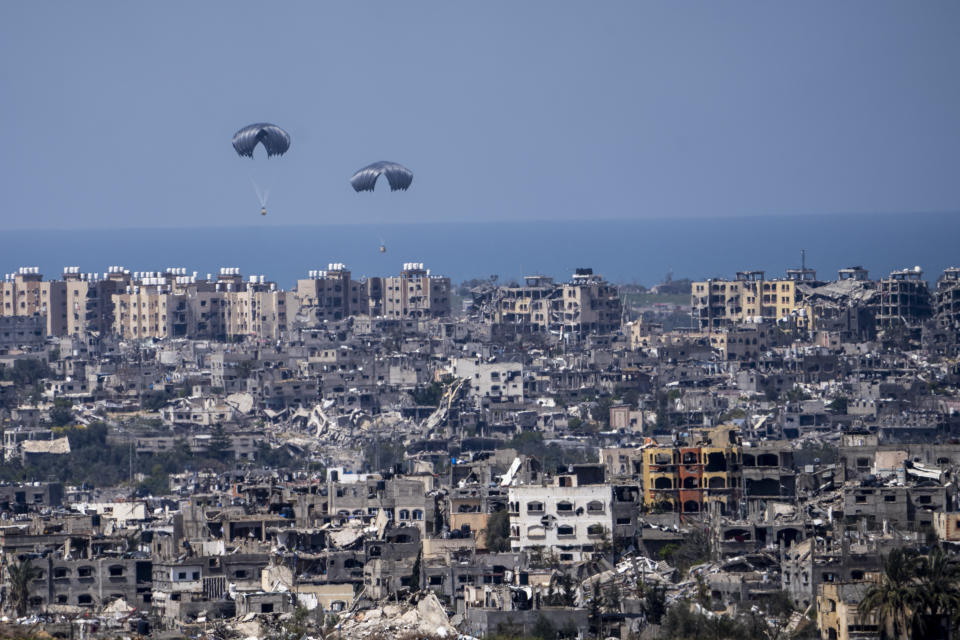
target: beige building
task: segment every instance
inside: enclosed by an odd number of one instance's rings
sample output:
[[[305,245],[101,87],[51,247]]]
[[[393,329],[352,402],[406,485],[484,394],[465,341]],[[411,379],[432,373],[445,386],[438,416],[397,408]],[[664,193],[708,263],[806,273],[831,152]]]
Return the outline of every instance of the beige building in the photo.
[[[657,346],[662,340],[664,336],[662,325],[657,323],[644,323],[641,317],[637,320],[627,323],[629,346],[631,350],[643,349]]]
[[[62,280],[44,282],[38,267],[23,267],[0,282],[0,317],[43,317],[47,336],[79,335],[86,332],[113,332],[125,339],[187,338],[221,340],[245,336],[274,340],[295,327],[299,315],[308,322],[334,320],[356,315],[384,316],[399,319],[419,319],[450,315],[450,278],[431,275],[420,263],[407,263],[399,276],[354,281],[344,264],[336,263],[323,270],[310,271],[309,278],[299,280],[295,291],[282,291],[262,276],[251,276],[245,281],[238,268],[221,268],[219,274],[202,278],[181,268],[168,268],[161,272],[132,272],[116,265],[103,274],[81,273],[78,267],[65,267]]]
[[[692,283],[691,302],[692,314],[701,330],[719,329],[731,324],[788,318],[797,307],[800,300],[797,287],[798,281],[791,279],[779,279],[767,280],[763,271],[737,272],[735,281],[714,279]]]
[[[501,287],[498,291],[499,295],[494,313],[494,320],[499,323],[508,323],[533,327],[535,331],[546,331],[559,306],[559,301],[562,296],[562,291],[549,276],[526,276],[524,286],[512,287]]]
[[[960,268],[951,267],[944,270],[937,283],[935,294],[935,314],[938,324],[942,327],[960,327]]]
[[[560,310],[563,332],[583,335],[590,333],[608,333],[616,331],[620,328],[622,312],[622,304],[616,288],[588,268],[577,268],[571,282],[563,286],[562,306]]]
[[[619,330],[622,316],[622,305],[617,289],[587,267],[576,270],[570,282],[559,285],[547,276],[529,276],[525,278],[525,286],[503,287],[499,289],[494,315],[495,322],[531,326],[537,331],[549,330],[567,335],[585,335],[589,333],[609,333]]]
[[[21,267],[17,273],[9,274],[0,285],[0,316],[44,316],[48,336],[76,335],[84,332],[111,330],[113,323],[112,294],[125,288],[130,282],[129,272],[125,272],[121,267],[111,267],[107,274],[81,273],[78,267],[64,267],[62,280],[44,281],[37,267]]]
[[[0,310],[4,316],[21,316],[38,315],[42,312],[41,285],[43,276],[39,272],[39,267],[20,267],[18,272],[6,275],[2,284],[2,306]]]
[[[945,512],[941,511],[933,514],[933,526],[939,540],[943,541],[954,542],[960,541],[960,512]]]
[[[879,629],[874,615],[861,616],[858,611],[858,606],[872,582],[824,582],[818,585],[817,606],[817,618],[822,640],[849,640],[875,638],[879,637]]]
[[[366,283],[352,280],[351,273],[343,263],[332,263],[324,270],[313,270],[308,273],[309,278],[297,280],[296,296],[303,311],[308,312],[319,322],[326,320],[338,320],[354,315],[370,313]]]
[[[912,325],[920,323],[933,315],[933,299],[927,283],[923,278],[923,270],[917,266],[912,269],[904,269],[893,272],[879,283],[880,304],[876,319],[878,328],[888,328],[905,324]]]
[[[38,267],[21,267],[17,272],[6,276],[0,290],[0,316],[28,316],[41,315],[46,317],[46,328],[48,336],[64,335],[66,331],[67,315],[66,288],[63,281],[44,282]]]
[[[600,463],[604,465],[607,477],[642,475],[643,471],[643,449],[638,447],[613,447],[609,448],[599,448]]]
[[[383,315],[394,319],[416,319],[448,316],[450,312],[450,301],[451,283],[448,277],[431,275],[429,270],[424,268],[423,263],[404,263],[401,275],[388,277],[383,279],[384,296]]]
[[[228,293],[226,297],[229,321],[226,330],[227,338],[248,335],[271,340],[277,340],[283,332],[292,330],[299,305],[295,292],[279,291],[275,289],[265,290],[248,289],[244,291]]]
[[[114,317],[113,329],[116,334],[125,339],[135,339],[179,337],[186,337],[186,296],[174,294],[162,278],[143,278],[138,284],[127,287],[126,292],[113,295]]]
[[[223,268],[215,280],[208,274],[207,280],[187,275],[183,269],[169,269],[163,273],[135,273],[133,283],[123,292],[112,295],[114,332],[125,339],[166,338],[188,337],[220,340],[246,336],[274,340],[293,326],[298,308],[296,293],[277,290],[275,283],[266,282],[264,276],[251,276],[245,283],[237,268]]]
[[[718,351],[723,359],[734,361],[754,359],[774,345],[774,330],[770,322],[729,325],[715,330],[688,334],[692,339],[703,338],[707,340],[712,348]]]
[[[131,280],[129,272],[118,266],[111,266],[105,274],[89,273],[80,273],[78,266],[64,268],[63,281],[65,288],[65,323],[64,332],[68,335],[77,335],[88,332],[108,332],[112,330],[113,320],[113,294],[125,290]]]

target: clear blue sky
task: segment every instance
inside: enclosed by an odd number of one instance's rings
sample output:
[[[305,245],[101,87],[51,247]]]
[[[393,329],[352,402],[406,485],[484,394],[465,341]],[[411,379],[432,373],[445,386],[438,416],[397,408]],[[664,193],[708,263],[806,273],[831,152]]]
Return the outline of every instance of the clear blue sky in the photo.
[[[673,217],[960,210],[960,3],[887,1],[805,2],[452,2],[0,2],[0,183],[3,191],[2,226],[21,228],[268,225],[343,222]],[[292,133],[292,150],[281,159],[240,159],[229,145],[235,129],[255,121],[272,121]],[[347,182],[355,168],[380,159],[400,161],[415,170],[414,185],[408,193],[354,194]],[[273,186],[268,217],[260,218],[250,176]]]

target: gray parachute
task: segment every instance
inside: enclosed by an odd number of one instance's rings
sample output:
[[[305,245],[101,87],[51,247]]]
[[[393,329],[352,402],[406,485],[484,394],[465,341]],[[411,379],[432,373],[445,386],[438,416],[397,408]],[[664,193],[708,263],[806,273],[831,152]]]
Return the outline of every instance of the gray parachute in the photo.
[[[406,190],[410,187],[413,179],[413,173],[405,167],[394,162],[380,161],[371,164],[358,170],[349,181],[356,192],[367,191],[373,191],[377,180],[381,175],[385,175],[389,184],[391,191]]]
[[[290,148],[290,135],[278,126],[268,123],[255,123],[241,129],[234,134],[232,144],[239,156],[252,157],[256,145],[261,143],[269,156],[282,155]]]

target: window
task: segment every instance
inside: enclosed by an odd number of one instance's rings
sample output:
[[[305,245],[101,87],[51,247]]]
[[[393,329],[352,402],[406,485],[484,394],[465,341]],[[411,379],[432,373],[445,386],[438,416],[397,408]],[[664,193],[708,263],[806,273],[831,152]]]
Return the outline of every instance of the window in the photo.
[[[575,530],[573,526],[569,525],[562,525],[557,528],[557,536],[572,536],[575,534]]]
[[[557,503],[556,508],[558,513],[568,514],[573,512],[573,503],[567,501]]]
[[[544,506],[542,502],[528,502],[527,505],[527,513],[543,513],[544,509]]]

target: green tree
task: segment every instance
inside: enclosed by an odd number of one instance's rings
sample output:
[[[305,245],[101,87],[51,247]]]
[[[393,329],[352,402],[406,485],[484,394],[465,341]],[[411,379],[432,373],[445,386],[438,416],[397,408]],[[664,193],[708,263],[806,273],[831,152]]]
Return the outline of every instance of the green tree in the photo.
[[[638,594],[641,598],[641,607],[648,623],[659,625],[667,611],[666,595],[666,591],[664,587],[653,585],[648,586],[641,581],[638,584]]]
[[[571,575],[564,573],[554,575],[551,579],[550,592],[552,593],[548,604],[555,606],[571,607],[575,606],[576,600],[576,583]]]
[[[425,406],[438,407],[444,392],[444,385],[440,382],[436,381],[427,386],[419,386],[412,391],[411,395],[416,405],[421,406]]]
[[[602,638],[602,626],[603,598],[602,587],[598,578],[593,584],[592,592],[588,609],[588,618],[592,629],[598,638]]]
[[[422,563],[423,553],[422,548],[418,553],[409,578],[409,585],[413,591],[418,591],[421,585]]]
[[[211,437],[208,444],[206,455],[210,459],[222,462],[229,463],[233,458],[233,446],[232,441],[228,434],[226,433],[222,424],[217,424],[211,432]]]
[[[661,559],[669,563],[672,563],[680,548],[678,544],[674,543],[667,543],[659,550],[658,554]]]
[[[54,373],[44,361],[34,358],[27,358],[15,360],[12,367],[5,367],[0,370],[0,375],[3,379],[11,381],[18,387],[29,387],[34,385],[42,379],[53,377]]]
[[[917,571],[919,578],[917,586],[918,610],[932,619],[945,615],[956,617],[960,611],[960,566],[937,545],[927,557],[918,560]],[[926,620],[923,615],[917,617],[920,632],[925,632]]]
[[[7,575],[10,588],[11,603],[19,617],[23,617],[27,612],[29,600],[30,583],[41,576],[42,572],[39,568],[32,566],[30,558],[16,563],[9,564],[7,568]]]
[[[695,577],[696,589],[696,600],[698,604],[705,609],[708,610],[712,609],[712,599],[709,586],[701,573],[697,573]]]
[[[622,593],[618,584],[614,581],[607,587],[605,595],[605,602],[608,609],[615,612],[619,612],[622,604]]]
[[[679,638],[691,640],[708,640],[741,639],[745,637],[754,637],[763,638],[765,634],[751,634],[747,628],[737,620],[727,615],[709,617],[692,609],[689,601],[680,601],[669,608],[663,619],[662,630],[663,638]]]
[[[843,396],[838,396],[826,406],[827,410],[836,415],[843,415],[847,414],[848,404],[848,399]]]
[[[65,399],[61,398],[57,398],[54,402],[54,407],[49,411],[50,421],[54,426],[61,427],[70,424],[73,420],[72,403]]]
[[[505,510],[493,513],[488,517],[484,540],[487,549],[492,552],[498,552],[509,551],[510,547],[510,528],[509,513]]]
[[[277,620],[268,631],[265,635],[273,640],[300,640],[306,637],[314,634],[315,626],[310,623],[309,611],[304,607],[298,606],[291,616],[283,620]]]
[[[908,633],[913,624],[913,617],[921,604],[920,594],[916,578],[919,564],[915,555],[903,549],[894,549],[884,560],[880,582],[869,587],[864,597],[857,607],[862,616],[876,615],[880,627],[882,636],[886,637],[892,632],[892,638],[899,638]]]

